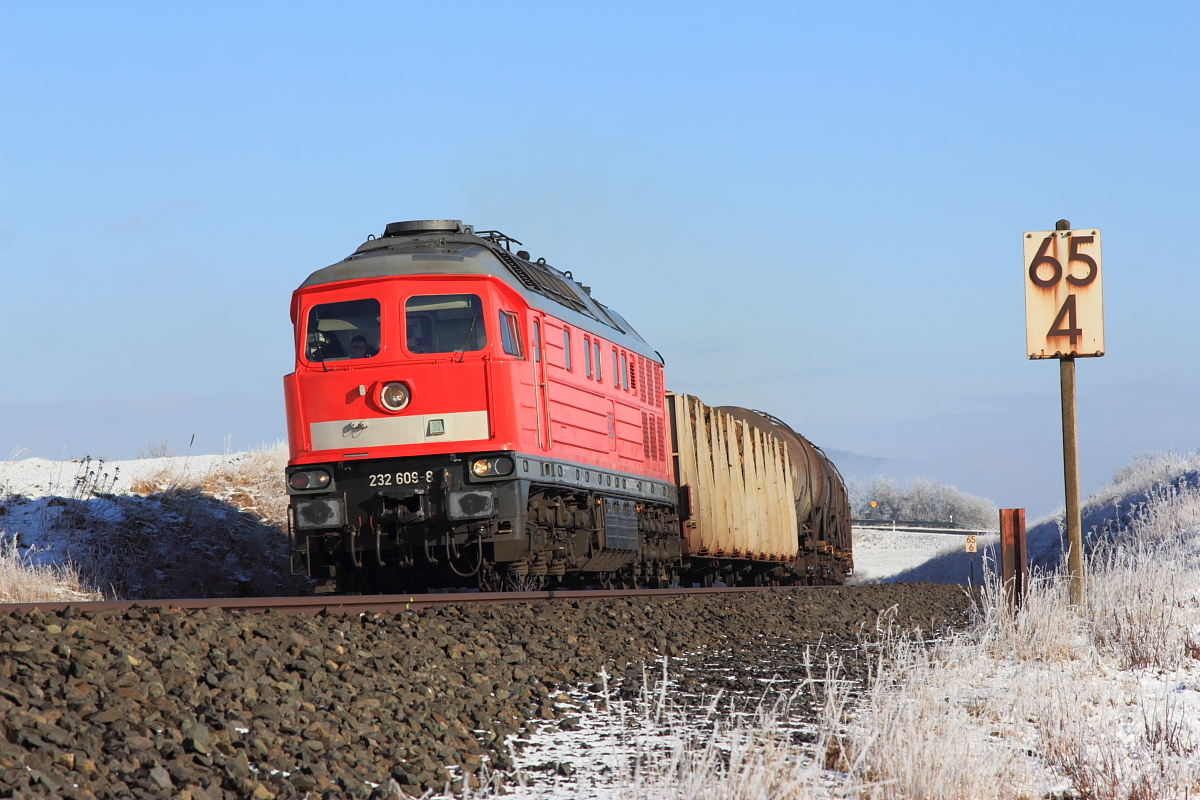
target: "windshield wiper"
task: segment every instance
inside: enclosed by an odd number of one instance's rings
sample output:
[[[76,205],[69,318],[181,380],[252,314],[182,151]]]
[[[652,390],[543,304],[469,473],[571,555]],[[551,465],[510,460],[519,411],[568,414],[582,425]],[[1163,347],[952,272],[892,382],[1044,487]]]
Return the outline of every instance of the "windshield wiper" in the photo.
[[[473,316],[470,326],[468,330],[466,339],[463,344],[462,348],[458,352],[457,363],[461,363],[465,353],[466,349],[470,344],[472,340],[474,327],[479,315],[476,312]]]
[[[315,343],[317,353],[320,357],[320,363],[322,364],[323,372],[327,372],[328,368],[325,362],[326,358],[322,346],[320,338],[318,337]]]

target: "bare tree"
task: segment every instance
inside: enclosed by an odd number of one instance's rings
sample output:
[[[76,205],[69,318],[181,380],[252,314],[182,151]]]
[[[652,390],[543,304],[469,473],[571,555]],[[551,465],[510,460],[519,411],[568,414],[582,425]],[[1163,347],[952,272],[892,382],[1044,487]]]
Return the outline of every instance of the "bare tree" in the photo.
[[[990,500],[962,492],[953,487],[931,479],[911,478],[902,489],[893,479],[877,476],[869,483],[851,481],[849,487],[853,517],[860,519],[956,522],[984,529],[995,529],[998,523],[996,508]]]

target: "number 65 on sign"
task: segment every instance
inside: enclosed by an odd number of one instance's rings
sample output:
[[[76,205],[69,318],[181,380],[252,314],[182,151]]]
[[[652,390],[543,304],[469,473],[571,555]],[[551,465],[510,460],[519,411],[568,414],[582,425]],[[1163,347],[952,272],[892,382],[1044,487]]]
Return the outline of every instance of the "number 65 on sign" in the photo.
[[[1027,352],[1030,359],[1074,357],[1096,357],[1104,355],[1101,247],[1101,235],[1098,229],[1024,232],[1025,292],[1027,334]]]

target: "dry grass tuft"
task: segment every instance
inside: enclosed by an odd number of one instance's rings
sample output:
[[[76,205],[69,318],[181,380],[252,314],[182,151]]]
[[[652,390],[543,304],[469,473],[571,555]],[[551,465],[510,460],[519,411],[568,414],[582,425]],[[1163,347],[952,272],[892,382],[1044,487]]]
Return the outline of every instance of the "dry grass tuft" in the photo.
[[[76,569],[71,564],[50,566],[34,563],[28,554],[21,553],[15,536],[8,536],[0,531],[0,602],[11,603],[90,601],[103,599],[100,593],[85,588]]]
[[[134,481],[130,486],[130,492],[145,496],[164,494],[180,490],[199,492],[254,516],[265,524],[282,529],[286,527],[287,498],[284,471],[288,457],[286,443],[277,443],[272,446],[232,456],[221,466],[199,477],[192,476],[169,467],[152,476]]]

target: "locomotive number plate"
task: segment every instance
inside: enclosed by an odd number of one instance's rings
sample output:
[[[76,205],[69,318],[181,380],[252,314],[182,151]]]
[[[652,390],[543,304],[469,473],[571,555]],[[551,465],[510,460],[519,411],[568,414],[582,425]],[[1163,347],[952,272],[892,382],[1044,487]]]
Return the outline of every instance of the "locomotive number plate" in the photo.
[[[423,473],[416,471],[407,471],[392,473],[381,473],[369,475],[370,487],[376,487],[399,485],[413,485],[421,483],[431,483],[433,479],[433,470],[428,470]]]

